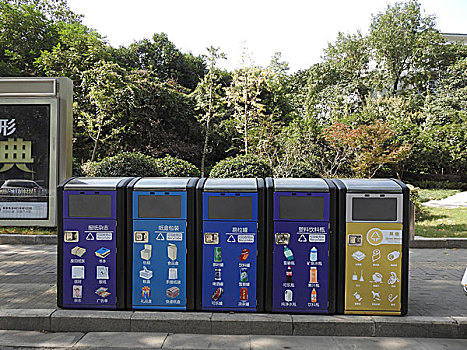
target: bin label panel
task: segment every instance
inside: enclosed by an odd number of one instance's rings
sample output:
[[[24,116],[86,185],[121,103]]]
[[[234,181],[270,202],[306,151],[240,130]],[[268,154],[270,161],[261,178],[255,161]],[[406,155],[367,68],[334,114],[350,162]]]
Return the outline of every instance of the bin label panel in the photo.
[[[402,223],[346,223],[346,261],[345,278],[346,282],[345,289],[345,311],[391,312],[400,313],[401,307],[401,299]]]
[[[273,253],[273,302],[272,307],[273,311],[292,312],[326,313],[328,309],[329,249],[329,222],[298,222],[274,221]]]
[[[255,311],[257,302],[256,298],[257,264],[257,222],[225,221],[204,221],[203,226],[203,238],[202,310],[218,310],[223,309],[243,311]]]
[[[63,303],[64,307],[83,308],[116,308],[116,220],[91,219],[64,219],[63,224]]]

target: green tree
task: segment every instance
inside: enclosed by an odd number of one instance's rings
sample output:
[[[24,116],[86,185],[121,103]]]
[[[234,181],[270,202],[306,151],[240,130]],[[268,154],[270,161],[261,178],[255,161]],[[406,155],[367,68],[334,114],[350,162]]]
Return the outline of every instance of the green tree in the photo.
[[[467,170],[467,58],[462,58],[447,69],[442,80],[439,82],[437,94],[428,96],[422,113],[425,117],[426,122],[422,125],[421,138],[424,142],[423,155],[425,156],[421,160],[427,171],[433,172],[435,170],[442,173],[446,172],[451,173],[465,173]]]
[[[374,50],[374,56],[382,78],[380,89],[386,89],[392,96],[402,90],[414,87],[426,88],[433,78],[433,74],[428,73],[439,66],[439,54],[444,42],[442,35],[435,27],[435,15],[423,16],[420,3],[415,0],[411,0],[406,2],[389,5],[386,10],[374,16],[371,23],[369,39]],[[425,78],[423,82],[417,80]]]
[[[35,59],[40,56],[42,50],[49,50],[57,44],[57,28],[53,21],[49,19],[32,4],[23,3],[13,4],[3,1],[0,4],[0,76],[22,76],[35,75],[36,71],[34,65]]]
[[[175,157],[187,160],[198,165],[202,147],[202,136],[199,123],[196,119],[195,100],[184,91],[180,91],[179,87],[161,81],[147,72],[143,71],[132,71],[128,78],[132,85],[134,93],[134,105],[129,116],[125,120],[125,136],[120,141],[120,145],[123,149],[138,151],[156,157],[162,157],[168,154]]]
[[[264,118],[265,106],[262,102],[261,98],[261,94],[267,79],[267,71],[258,67],[245,67],[234,71],[231,84],[226,90],[226,98],[228,105],[232,106],[234,110],[233,119],[237,130],[240,134],[243,140],[243,150],[244,154],[248,154],[251,141],[252,129],[257,125],[259,120]]]
[[[113,138],[122,133],[125,128],[125,124],[122,120],[128,113],[130,109],[134,104],[134,92],[130,84],[126,79],[126,71],[121,67],[114,63],[110,63],[103,61],[96,64],[93,68],[82,73],[83,88],[86,93],[85,99],[90,109],[80,111],[79,116],[79,124],[83,126],[87,133],[94,143],[90,161],[93,162],[96,157],[98,145],[107,142],[107,147],[111,149],[109,141]]]
[[[128,47],[121,47],[113,52],[117,61],[128,69],[144,70],[155,76],[162,82],[170,82],[173,84],[182,86],[191,90],[195,88],[198,82],[205,74],[206,67],[202,57],[192,55],[191,53],[183,54],[169,39],[166,33],[154,34],[151,39],[143,39],[132,44]]]
[[[207,58],[209,71],[200,82],[197,87],[194,93],[197,105],[197,109],[205,113],[199,117],[199,121],[204,124],[205,133],[201,161],[201,176],[204,177],[205,173],[205,165],[206,155],[208,150],[209,138],[212,126],[211,125],[215,118],[223,115],[223,93],[222,84],[216,70],[216,64],[217,60],[226,58],[225,53],[219,52],[219,48],[212,47],[207,48],[208,54]]]

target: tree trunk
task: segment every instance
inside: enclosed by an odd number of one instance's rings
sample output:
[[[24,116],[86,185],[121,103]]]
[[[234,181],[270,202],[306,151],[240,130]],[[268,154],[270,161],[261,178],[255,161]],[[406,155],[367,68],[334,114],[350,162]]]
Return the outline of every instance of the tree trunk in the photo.
[[[209,96],[208,113],[206,121],[206,130],[203,148],[201,164],[201,177],[204,177],[205,163],[206,156],[208,143],[210,127],[210,122],[212,111],[212,81],[211,84],[209,92]]]
[[[99,126],[98,133],[96,138],[95,143],[92,154],[91,158],[91,162],[93,162],[95,158],[95,155],[97,147],[100,137],[102,126]]]

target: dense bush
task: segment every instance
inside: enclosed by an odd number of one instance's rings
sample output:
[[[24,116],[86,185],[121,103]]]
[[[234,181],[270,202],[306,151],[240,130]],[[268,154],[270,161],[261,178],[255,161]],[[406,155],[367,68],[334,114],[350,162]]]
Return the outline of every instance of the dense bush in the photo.
[[[455,182],[447,180],[440,181],[432,180],[420,180],[418,181],[412,181],[412,183],[420,188],[427,189],[454,189],[467,190],[467,183],[465,182]]]
[[[220,161],[213,167],[209,175],[211,177],[227,178],[258,177],[263,178],[272,176],[273,172],[271,167],[257,156],[249,155],[241,155],[234,157],[230,157]]]
[[[275,167],[274,168],[274,177],[281,178],[317,178],[321,177],[320,173],[316,166],[315,166],[309,162],[299,161],[293,164],[281,164]]]
[[[155,159],[154,163],[156,167],[158,172],[162,174],[162,176],[173,177],[200,177],[200,170],[194,165],[187,161],[173,157],[167,154],[166,157],[162,158]]]
[[[72,163],[72,176],[77,177],[81,177],[86,175],[83,169],[83,166],[81,165],[77,159],[73,158]]]
[[[410,201],[414,204],[415,208],[415,216],[416,218],[420,218],[424,213],[424,208],[420,199],[419,190],[419,188],[409,184],[406,185],[409,187],[410,193]]]
[[[108,157],[99,162],[87,163],[82,167],[87,176],[100,177],[114,177],[129,176],[152,177],[162,176],[155,164],[154,159],[137,152],[124,152],[112,157]]]

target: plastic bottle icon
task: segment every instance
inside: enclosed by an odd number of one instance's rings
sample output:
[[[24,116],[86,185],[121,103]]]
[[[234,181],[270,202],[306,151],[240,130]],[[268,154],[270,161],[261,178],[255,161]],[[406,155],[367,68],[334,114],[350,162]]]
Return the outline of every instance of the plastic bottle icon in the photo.
[[[311,301],[312,303],[316,303],[317,301],[317,293],[315,289],[316,288],[313,288],[311,294]]]
[[[292,281],[292,270],[290,266],[289,265],[286,271],[286,281],[287,283],[291,283]]]
[[[293,291],[289,289],[288,289],[286,290],[285,290],[284,294],[284,298],[286,302],[291,302],[293,299]]]
[[[284,255],[289,261],[294,259],[294,256],[292,250],[286,246],[284,246],[284,251],[283,249]]]
[[[318,252],[316,247],[314,247],[310,249],[310,261],[314,262],[317,261],[318,257]]]

